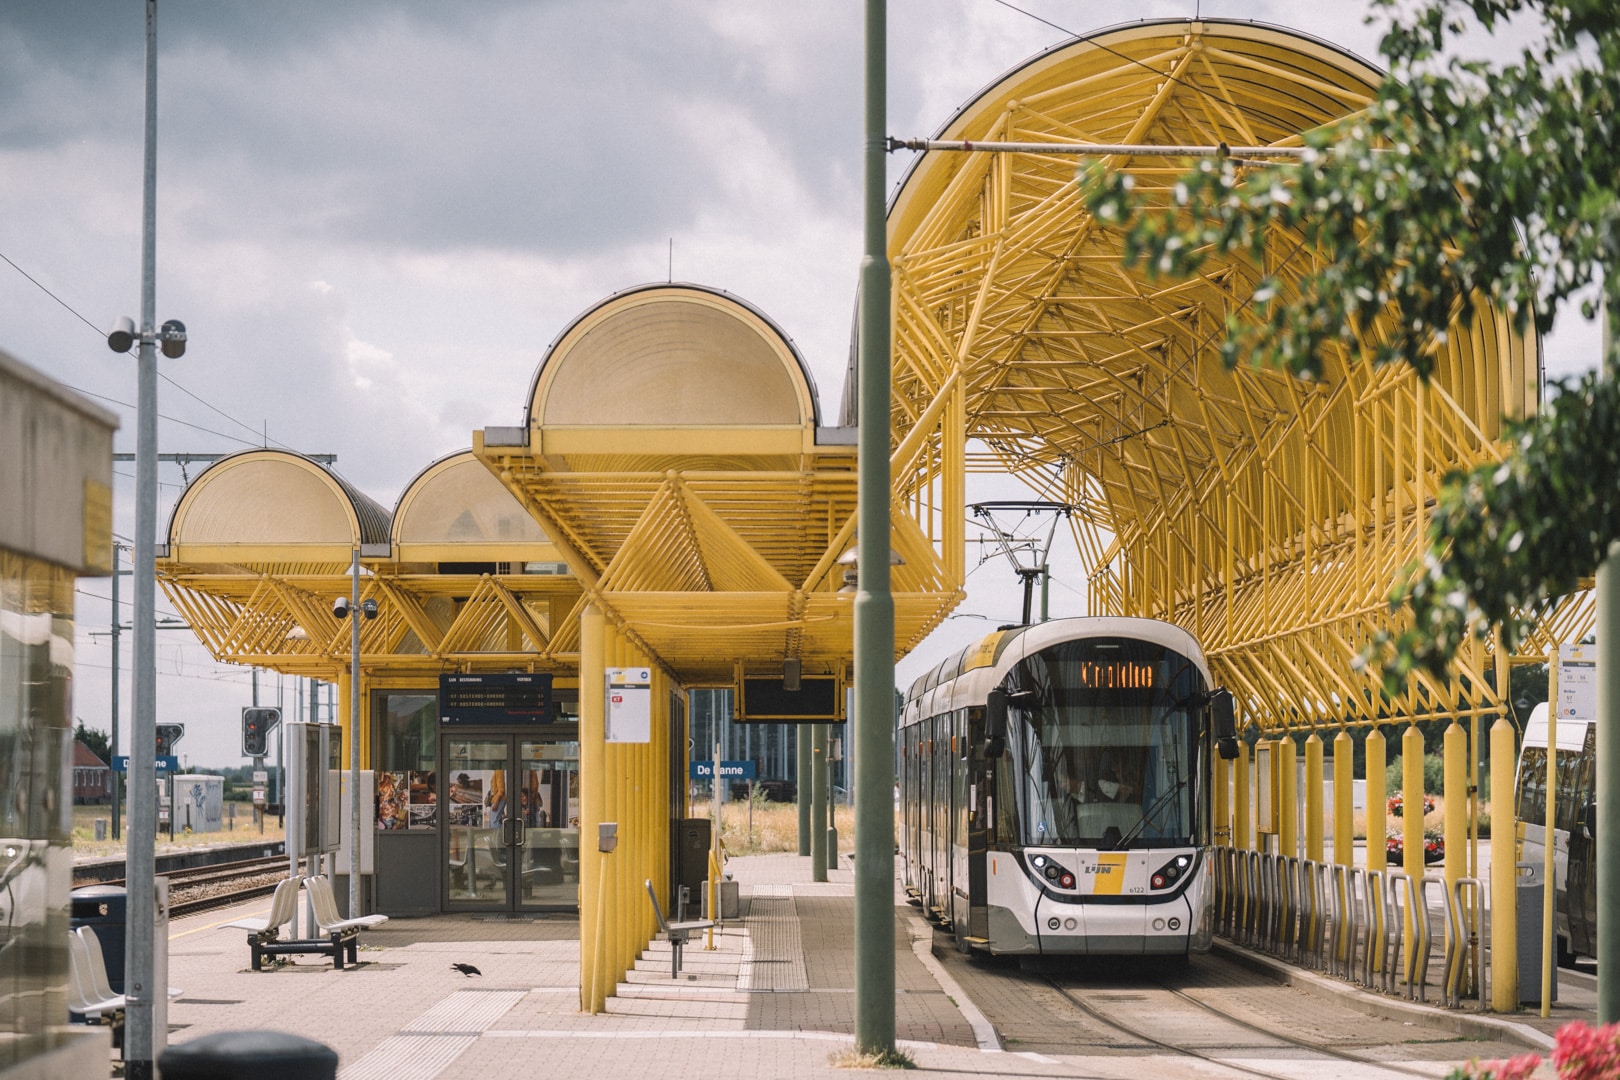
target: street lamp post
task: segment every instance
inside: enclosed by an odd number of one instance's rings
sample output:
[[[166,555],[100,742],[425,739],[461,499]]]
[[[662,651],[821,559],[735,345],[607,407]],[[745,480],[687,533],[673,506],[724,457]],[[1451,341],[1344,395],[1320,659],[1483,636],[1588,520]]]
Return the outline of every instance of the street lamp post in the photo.
[[[157,386],[156,349],[160,344],[165,357],[178,358],[186,349],[185,325],[174,319],[155,329],[156,43],[156,0],[146,0],[145,130],[144,139],[141,324],[138,332],[130,317],[120,317],[106,339],[113,350],[125,354],[138,343],[137,369],[136,530],[133,547],[133,702],[129,778],[130,826],[126,854],[127,899],[125,1073],[128,1080],[151,1080],[154,1074],[154,1000],[167,991],[154,985],[155,850],[156,830],[155,558],[157,469]]]

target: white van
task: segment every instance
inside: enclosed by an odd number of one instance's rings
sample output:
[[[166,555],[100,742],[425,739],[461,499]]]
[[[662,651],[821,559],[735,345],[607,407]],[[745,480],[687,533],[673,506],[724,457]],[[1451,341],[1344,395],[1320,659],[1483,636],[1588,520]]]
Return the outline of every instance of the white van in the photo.
[[[1559,964],[1572,966],[1575,954],[1596,955],[1595,812],[1595,724],[1569,718],[1559,718],[1556,733],[1554,835],[1554,879],[1557,909],[1555,923]],[[1516,810],[1523,839],[1520,860],[1542,866],[1545,858],[1548,726],[1548,704],[1536,705],[1525,728],[1516,777]]]

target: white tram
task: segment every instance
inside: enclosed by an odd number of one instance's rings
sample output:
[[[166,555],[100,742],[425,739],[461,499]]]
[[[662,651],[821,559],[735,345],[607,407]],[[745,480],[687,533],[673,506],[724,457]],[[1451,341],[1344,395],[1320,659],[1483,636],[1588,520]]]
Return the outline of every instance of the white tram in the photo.
[[[960,947],[996,954],[1184,955],[1211,946],[1213,889],[1209,858],[1212,755],[1236,756],[1232,695],[1213,688],[1208,666],[1194,637],[1172,624],[1136,618],[1077,618],[1000,630],[948,659],[914,683],[904,699],[900,730],[902,813],[900,836],[904,887],[929,917],[951,927]]]

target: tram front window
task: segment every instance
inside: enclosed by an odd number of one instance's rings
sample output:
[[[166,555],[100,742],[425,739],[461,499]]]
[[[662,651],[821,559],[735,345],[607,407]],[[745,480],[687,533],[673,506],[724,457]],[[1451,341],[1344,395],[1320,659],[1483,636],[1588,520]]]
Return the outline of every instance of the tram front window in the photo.
[[[1197,836],[1196,721],[1204,685],[1197,668],[1181,656],[1146,642],[1112,639],[1068,642],[1023,661],[1012,673],[1015,688],[1032,691],[1012,713],[1011,750],[1021,789],[1015,793],[1022,843],[1034,846],[1071,846],[1109,849],[1192,845]]]

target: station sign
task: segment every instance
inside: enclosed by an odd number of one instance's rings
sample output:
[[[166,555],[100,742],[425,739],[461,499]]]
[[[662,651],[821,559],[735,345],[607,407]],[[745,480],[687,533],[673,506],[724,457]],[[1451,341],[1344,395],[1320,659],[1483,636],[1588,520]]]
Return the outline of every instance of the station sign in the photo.
[[[757,763],[751,760],[743,761],[735,761],[721,760],[720,765],[721,775],[723,779],[754,781],[757,777]],[[710,780],[714,772],[714,761],[708,761],[692,761],[689,765],[689,778],[695,780]]]
[[[179,768],[179,758],[174,755],[159,755],[154,760],[154,766],[157,773],[172,772],[177,772]],[[129,755],[115,755],[112,759],[111,770],[118,773],[128,773]]]

